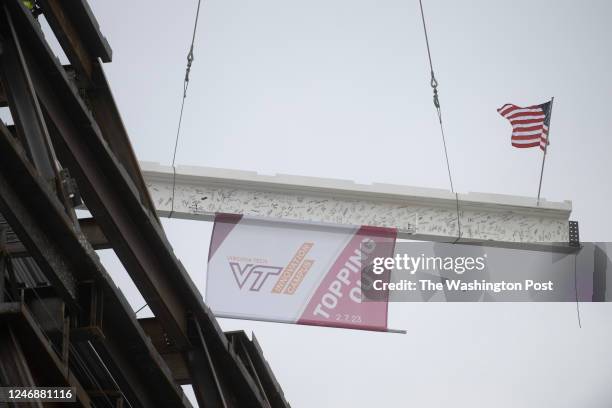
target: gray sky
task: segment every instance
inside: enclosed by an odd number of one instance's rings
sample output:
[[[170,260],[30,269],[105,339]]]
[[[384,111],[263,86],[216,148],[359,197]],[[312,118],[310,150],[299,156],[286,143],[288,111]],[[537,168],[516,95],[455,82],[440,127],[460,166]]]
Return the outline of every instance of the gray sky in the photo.
[[[282,173],[441,188],[449,187],[429,84],[429,71],[417,0],[310,0],[211,0],[203,2],[177,164],[255,170],[267,174]],[[606,0],[576,1],[457,1],[423,0],[438,81],[456,190],[532,196],[536,195],[541,154],[538,149],[521,150],[510,147],[510,125],[495,112],[502,104],[534,105],[555,96],[543,196],[551,200],[572,200],[583,240],[610,240],[612,221],[608,209],[612,191],[608,175],[612,171],[609,102],[612,92],[610,30],[612,3]],[[408,335],[400,335],[240,321],[221,320],[223,329],[253,331],[293,407],[445,406],[460,407],[609,407],[612,400],[611,304],[581,304],[583,328],[578,329],[574,304],[410,304],[391,305],[390,327],[407,329]],[[91,5],[115,53],[106,71],[139,159],[169,164],[171,160],[188,46],[197,2],[91,0]],[[198,284],[204,281],[210,225],[201,221],[164,221],[175,250]],[[118,263],[105,253],[104,260],[135,308],[143,303]]]

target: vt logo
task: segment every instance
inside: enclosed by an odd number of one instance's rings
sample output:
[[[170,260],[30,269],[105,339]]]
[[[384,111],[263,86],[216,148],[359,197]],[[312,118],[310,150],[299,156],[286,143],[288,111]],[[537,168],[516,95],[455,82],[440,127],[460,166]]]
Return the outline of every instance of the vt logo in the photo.
[[[246,282],[250,280],[250,286],[249,290],[254,291],[259,291],[270,276],[279,275],[283,268],[283,267],[272,266],[256,264],[246,264],[242,266],[237,262],[230,262],[230,266],[234,277],[240,289],[242,289]]]
[[[259,292],[262,288],[270,276],[278,276],[272,287],[271,293],[293,295],[297,290],[315,261],[311,259],[304,259],[315,244],[311,242],[304,242],[299,247],[287,265],[283,267],[279,266],[271,266],[264,264],[255,264],[253,263],[243,264],[233,261],[229,262],[234,277],[240,289],[246,285],[250,284],[249,290]]]

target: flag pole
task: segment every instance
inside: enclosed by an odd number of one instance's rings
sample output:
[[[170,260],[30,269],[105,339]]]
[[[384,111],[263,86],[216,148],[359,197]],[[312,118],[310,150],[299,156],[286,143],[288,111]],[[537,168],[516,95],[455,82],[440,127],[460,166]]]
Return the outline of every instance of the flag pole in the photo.
[[[541,172],[539,182],[538,192],[537,199],[537,205],[539,207],[542,182],[545,163],[550,134],[550,128],[551,124],[550,121],[552,113],[552,109],[554,100],[554,97],[552,97],[550,103],[548,114],[548,133],[546,136],[546,143],[544,149],[543,158],[541,168]]]

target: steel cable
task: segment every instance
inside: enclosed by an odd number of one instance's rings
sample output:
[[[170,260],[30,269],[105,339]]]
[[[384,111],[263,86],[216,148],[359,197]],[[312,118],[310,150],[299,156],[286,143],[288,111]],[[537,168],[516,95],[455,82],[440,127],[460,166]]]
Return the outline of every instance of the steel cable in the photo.
[[[172,186],[172,191],[171,210],[168,218],[172,218],[174,210],[175,191],[176,183],[176,169],[175,164],[182,122],[185,103],[187,96],[187,92],[189,84],[191,68],[194,58],[194,47],[199,17],[200,8],[201,4],[201,0],[198,1],[193,30],[191,43],[187,57],[187,62],[183,84],[183,92],[178,123],[177,128],[173,153],[172,164],[173,173]]]
[[[458,195],[455,191],[453,181],[448,152],[442,117],[442,112],[437,89],[438,85],[437,79],[435,77],[433,66],[426,22],[423,9],[422,0],[419,0],[420,11],[421,15],[427,51],[431,76],[430,85],[433,90],[433,102],[437,113],[446,164],[451,191],[455,195],[457,228],[457,237],[453,243],[458,242],[462,235],[461,231],[460,210]]]

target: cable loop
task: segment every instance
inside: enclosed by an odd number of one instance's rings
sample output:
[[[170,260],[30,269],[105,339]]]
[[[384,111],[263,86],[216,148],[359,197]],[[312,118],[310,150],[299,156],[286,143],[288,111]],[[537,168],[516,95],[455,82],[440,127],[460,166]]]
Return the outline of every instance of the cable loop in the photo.
[[[430,84],[433,89],[437,88],[438,84],[438,83],[432,70],[431,75],[431,80]]]

